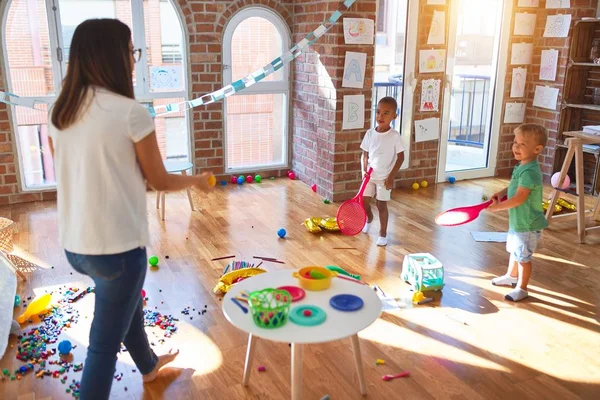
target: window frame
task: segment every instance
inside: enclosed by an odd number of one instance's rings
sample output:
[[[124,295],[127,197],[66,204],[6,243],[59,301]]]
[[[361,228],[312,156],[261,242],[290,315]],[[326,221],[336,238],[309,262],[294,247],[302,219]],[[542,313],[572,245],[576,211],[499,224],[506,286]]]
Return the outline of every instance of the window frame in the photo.
[[[170,92],[152,92],[150,88],[147,52],[148,47],[146,40],[144,14],[144,0],[130,0],[132,24],[132,40],[136,48],[143,48],[140,61],[136,63],[135,68],[137,80],[134,91],[136,101],[142,103],[151,103],[157,99],[181,98],[185,101],[189,100],[190,94],[189,77],[188,38],[185,21],[177,2],[173,0],[167,0],[174,9],[182,34],[181,48],[182,58],[182,90]],[[67,60],[64,55],[63,30],[60,11],[60,0],[44,0],[48,29],[51,63],[53,76],[54,94],[42,96],[21,96],[20,99],[37,102],[53,103],[59,95],[62,83],[67,71]],[[23,150],[20,144],[16,105],[8,105],[14,143],[13,150],[16,155],[18,167],[18,182],[21,192],[25,193],[46,191],[57,188],[56,183],[48,183],[27,187],[25,178],[24,163],[22,159]],[[10,72],[10,62],[8,56],[8,48],[5,44],[9,39],[6,34],[8,17],[13,0],[7,0],[0,9],[0,31],[2,35],[2,41],[3,71],[5,78],[7,92],[12,92],[13,88]],[[193,147],[190,110],[185,110],[184,115],[187,132],[187,139],[188,159],[193,160],[194,151]]]
[[[223,102],[223,141],[224,173],[228,174],[253,172],[285,168],[289,166],[290,154],[290,141],[289,124],[290,102],[290,64],[287,63],[278,71],[282,71],[282,79],[277,81],[260,81],[243,90],[243,93],[236,93],[231,96],[238,96],[268,94],[281,94],[285,95],[283,118],[282,125],[284,129],[282,141],[283,145],[283,159],[281,163],[277,163],[245,167],[230,167],[228,157],[227,110],[227,98]],[[223,87],[232,83],[232,41],[234,32],[241,23],[249,18],[256,17],[268,20],[278,31],[282,40],[282,54],[291,47],[291,33],[287,24],[281,16],[271,9],[258,5],[253,5],[241,9],[230,19],[225,27],[223,37],[222,56],[223,62],[222,73]]]

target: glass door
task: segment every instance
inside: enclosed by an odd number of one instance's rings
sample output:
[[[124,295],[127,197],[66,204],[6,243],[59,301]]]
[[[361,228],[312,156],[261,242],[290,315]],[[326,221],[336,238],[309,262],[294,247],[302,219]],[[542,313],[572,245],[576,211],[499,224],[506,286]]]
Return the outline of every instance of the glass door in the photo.
[[[410,148],[410,137],[412,118],[416,45],[416,39],[418,7],[418,0],[378,0],[378,8],[376,26],[374,74],[374,81],[372,105],[371,128],[376,126],[375,120],[377,104],[381,98],[390,96],[395,98],[398,104],[398,118],[392,122],[392,127],[401,133],[406,150]],[[408,168],[410,151],[406,151],[404,163],[401,168]]]
[[[494,175],[500,120],[509,38],[511,3],[500,0],[459,0],[451,2],[450,29],[448,43],[447,68],[447,78],[444,102],[442,130],[440,141],[440,155],[438,165],[437,181],[442,182],[453,176],[457,179],[470,179]]]

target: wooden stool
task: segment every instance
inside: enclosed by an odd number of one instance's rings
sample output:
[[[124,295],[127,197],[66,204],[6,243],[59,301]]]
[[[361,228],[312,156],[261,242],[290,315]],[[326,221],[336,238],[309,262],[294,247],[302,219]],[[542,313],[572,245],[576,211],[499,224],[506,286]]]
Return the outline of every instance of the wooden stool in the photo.
[[[580,131],[574,131],[572,132],[563,132],[563,135],[568,136],[565,142],[568,146],[567,151],[560,174],[557,187],[561,186],[568,172],[573,157],[575,157],[576,185],[577,193],[578,197],[577,202],[577,212],[564,215],[553,216],[554,209],[561,192],[560,190],[554,190],[546,215],[549,225],[554,218],[577,218],[577,223],[579,243],[585,243],[585,234],[587,230],[600,229],[600,226],[585,228],[585,222],[586,214],[591,214],[593,220],[597,221],[600,216],[600,195],[596,200],[593,210],[585,210],[584,168],[583,155],[583,144],[600,144],[600,136],[591,135]]]
[[[189,162],[183,161],[168,161],[168,160],[163,163],[168,173],[174,173],[179,172],[183,175],[187,175],[187,170],[193,169],[193,164]],[[159,209],[162,207],[161,215],[161,219],[165,221],[165,192],[157,192],[156,208]],[[194,212],[194,206],[190,189],[186,189],[186,190],[191,209]]]

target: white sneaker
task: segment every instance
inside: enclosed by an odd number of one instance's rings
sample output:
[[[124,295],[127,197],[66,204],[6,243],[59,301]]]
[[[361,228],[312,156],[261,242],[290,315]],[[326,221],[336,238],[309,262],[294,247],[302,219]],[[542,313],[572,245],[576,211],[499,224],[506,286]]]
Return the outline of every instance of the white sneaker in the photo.
[[[370,222],[366,222],[362,230],[363,233],[368,233],[368,231],[370,227],[371,223]]]
[[[377,247],[378,246],[386,246],[387,244],[387,238],[385,237],[383,237],[379,236],[376,242]]]

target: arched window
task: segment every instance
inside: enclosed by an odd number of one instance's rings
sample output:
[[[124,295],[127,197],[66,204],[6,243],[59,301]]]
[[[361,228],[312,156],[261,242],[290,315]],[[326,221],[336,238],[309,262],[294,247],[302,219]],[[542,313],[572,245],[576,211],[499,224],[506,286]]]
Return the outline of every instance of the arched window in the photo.
[[[93,18],[116,18],[127,24],[132,30],[134,47],[143,49],[141,60],[136,65],[134,76],[135,93],[137,100],[146,105],[162,105],[187,100],[186,57],[182,22],[171,0],[10,0],[2,17],[3,58],[8,86],[7,91],[20,97],[31,104],[41,101],[51,103],[56,99],[66,72],[71,41],[76,27],[85,20]],[[47,110],[37,105],[40,111],[18,106],[11,107],[23,189],[41,189],[55,186],[53,163],[48,147],[47,122]],[[190,145],[187,113],[181,112],[155,118],[157,138],[164,159],[190,160]]]
[[[225,164],[226,172],[241,172],[284,167],[288,164],[289,63],[282,68],[238,94],[225,98]],[[290,35],[284,21],[275,13],[263,7],[248,7],[236,14],[229,22],[225,31],[223,43],[223,57],[224,63],[223,84],[227,85],[251,73],[264,66],[287,50],[290,45]]]

